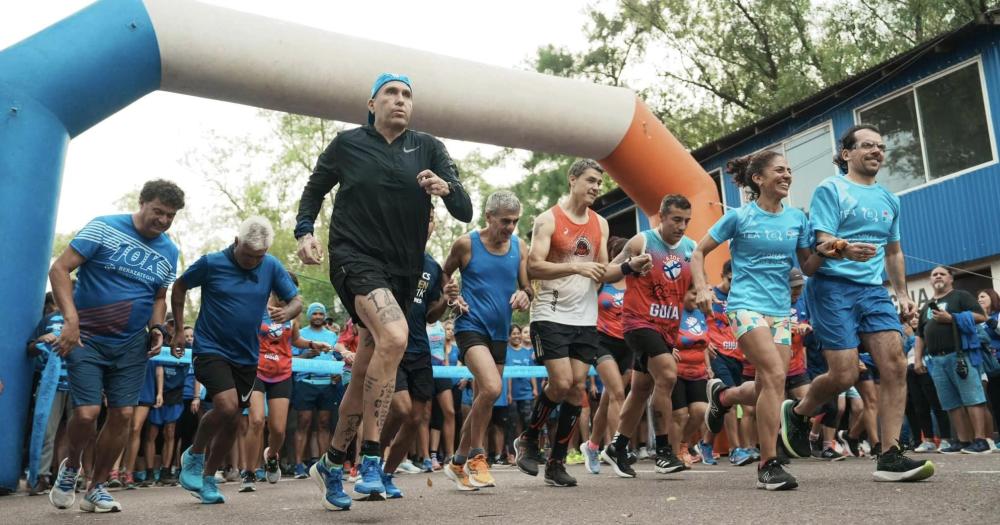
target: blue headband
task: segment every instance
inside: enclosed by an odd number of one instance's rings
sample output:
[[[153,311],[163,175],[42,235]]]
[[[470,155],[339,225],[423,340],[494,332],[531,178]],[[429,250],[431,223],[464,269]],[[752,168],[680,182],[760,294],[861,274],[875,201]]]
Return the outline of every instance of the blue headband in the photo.
[[[374,99],[376,95],[384,85],[390,82],[396,81],[404,83],[408,88],[412,89],[411,81],[407,75],[399,75],[391,73],[383,73],[378,76],[373,85],[371,92],[370,99]],[[374,125],[374,114],[370,111],[368,117],[368,122],[370,125]]]

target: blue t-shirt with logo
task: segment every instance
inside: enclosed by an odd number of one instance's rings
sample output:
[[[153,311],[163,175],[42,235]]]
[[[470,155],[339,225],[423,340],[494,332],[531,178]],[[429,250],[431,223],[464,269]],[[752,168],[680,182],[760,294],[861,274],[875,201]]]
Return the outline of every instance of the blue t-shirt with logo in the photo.
[[[428,254],[424,254],[424,266],[413,298],[407,313],[407,318],[409,333],[407,347],[405,351],[409,353],[421,354],[430,352],[430,344],[428,339],[426,318],[428,306],[440,298],[442,290],[441,284],[442,270],[439,264]]]
[[[717,243],[731,240],[729,247],[732,259],[733,281],[729,295],[727,307],[729,311],[744,309],[771,316],[787,317],[790,310],[790,289],[787,276],[797,262],[796,249],[809,247],[811,243],[809,224],[803,211],[785,206],[780,213],[770,213],[760,208],[756,202],[751,202],[738,209],[727,212],[708,232]]]
[[[201,307],[195,327],[193,355],[218,355],[237,365],[249,366],[258,364],[259,354],[259,344],[258,333],[261,317],[266,310],[267,301],[273,290],[282,301],[289,301],[298,295],[298,290],[279,260],[267,253],[257,268],[246,270],[240,267],[230,258],[231,247],[226,250],[203,255],[180,277],[189,288],[202,287]]]
[[[505,365],[510,366],[534,366],[533,349],[524,347],[516,349],[508,346]],[[525,378],[511,378],[511,393],[513,401],[533,400],[531,379]]]
[[[86,260],[77,270],[77,281],[74,291],[74,303],[78,311],[81,338],[85,344],[88,340],[111,345],[124,343],[146,329],[152,313],[155,296],[161,289],[169,287],[176,277],[178,249],[165,233],[151,239],[144,238],[136,229],[130,214],[100,216],[89,222],[70,242],[70,246]]]
[[[863,185],[851,181],[845,176],[830,176],[815,189],[810,206],[811,229],[816,232],[825,232],[852,243],[861,242],[873,244],[877,247],[875,256],[864,262],[830,258],[824,260],[817,273],[846,279],[862,284],[882,286],[886,244],[900,241],[899,218],[901,208],[899,198],[879,184]]]
[[[336,344],[339,338],[338,334],[331,331],[324,326],[317,329],[310,326],[299,329],[299,334],[301,338],[312,341],[328,343],[333,348]],[[303,373],[298,373],[294,374],[294,381],[305,381],[317,384],[330,384],[332,376],[328,374]],[[323,352],[311,359],[323,361],[341,361],[343,359],[340,353],[332,350],[329,352]],[[301,353],[307,351],[304,349],[293,348],[293,355],[299,358]]]
[[[163,386],[163,390],[165,394],[176,390],[182,389],[185,385],[187,370],[189,365],[183,364],[179,365],[161,364],[164,373]]]

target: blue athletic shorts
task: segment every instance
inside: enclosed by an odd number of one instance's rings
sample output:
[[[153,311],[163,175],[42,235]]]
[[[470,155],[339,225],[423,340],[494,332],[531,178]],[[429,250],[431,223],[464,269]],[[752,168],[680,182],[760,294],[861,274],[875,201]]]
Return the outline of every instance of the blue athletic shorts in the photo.
[[[98,406],[102,404],[102,392],[106,395],[109,408],[117,408],[137,405],[144,379],[147,360],[148,333],[141,331],[124,343],[113,346],[91,341],[71,351],[66,360],[70,384],[71,399],[74,407],[85,406]]]
[[[301,381],[294,382],[291,402],[293,409],[297,411],[332,411],[336,409],[340,401],[340,391],[338,386],[330,383],[319,385]]]
[[[935,386],[942,409],[947,411],[962,407],[984,404],[986,399],[981,380],[981,373],[969,362],[969,357],[965,356],[968,367],[968,373],[965,379],[960,378],[956,372],[957,352],[945,355],[931,356],[928,370]]]
[[[856,349],[860,344],[860,334],[895,330],[902,333],[897,312],[886,289],[879,285],[860,284],[849,280],[818,274],[808,281],[806,288],[807,298],[814,332],[824,350]]]
[[[183,403],[179,404],[164,405],[158,408],[152,408],[149,413],[148,420],[151,425],[162,426],[166,424],[175,423],[180,417],[184,409]]]
[[[742,362],[738,359],[722,354],[718,354],[716,358],[712,359],[710,363],[715,378],[720,379],[726,387],[735,387],[739,386],[744,382],[742,372],[744,367]]]

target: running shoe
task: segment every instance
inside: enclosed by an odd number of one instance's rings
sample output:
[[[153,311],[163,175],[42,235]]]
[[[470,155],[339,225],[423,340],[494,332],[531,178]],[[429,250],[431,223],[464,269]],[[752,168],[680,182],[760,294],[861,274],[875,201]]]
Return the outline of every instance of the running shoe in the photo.
[[[360,478],[359,470],[357,465],[352,465],[348,471],[348,475],[346,481],[350,483],[356,483]],[[346,463],[345,466],[346,469]]]
[[[164,487],[167,486],[172,486],[176,485],[176,480],[173,476],[169,467],[161,467],[159,471],[159,475],[157,479],[156,486]],[[127,482],[127,476],[126,479]]]
[[[81,492],[85,491],[87,484],[87,479],[85,475],[84,471],[81,467],[78,471],[77,479],[75,488],[75,492]]]
[[[581,453],[574,449],[569,451],[565,459],[565,464],[570,465],[584,464],[585,458]]]
[[[423,470],[412,463],[412,462],[409,458],[405,458],[399,465],[395,471],[410,474],[418,474],[423,472]]]
[[[680,472],[690,468],[679,458],[674,454],[670,445],[665,446],[656,450],[655,471],[660,474],[668,474]]]
[[[730,452],[729,457],[731,464],[738,466],[744,466],[753,462],[754,460],[747,450],[743,448],[735,448]]]
[[[997,446],[995,442],[990,438],[986,438],[986,442],[987,442],[991,451],[991,452],[997,449]]]
[[[442,470],[443,466],[442,465],[439,461],[436,455],[435,455],[431,458],[432,468],[433,471],[437,471]]]
[[[346,510],[350,508],[353,500],[343,491],[343,475],[344,471],[343,467],[332,468],[328,468],[324,466],[325,461],[321,460],[313,464],[309,471],[310,476],[324,495],[323,506],[328,510]]]
[[[359,470],[361,479],[355,483],[354,491],[360,494],[364,494],[376,500],[385,493],[385,488],[382,482],[382,473],[381,458],[374,456],[362,456],[362,461]]]
[[[146,488],[156,485],[156,480],[155,475],[153,470],[147,468],[144,472],[142,480],[138,485],[141,488]]]
[[[80,505],[80,509],[86,512],[102,513],[115,512],[120,512],[122,507],[109,493],[103,484],[96,484],[93,488],[88,491],[81,501]]]
[[[934,464],[927,460],[918,461],[908,458],[898,447],[894,446],[878,456],[877,467],[873,475],[875,481],[919,481],[928,478],[934,474],[935,470]]]
[[[248,470],[244,470],[241,474],[241,482],[239,492],[254,492],[256,489],[256,480],[257,482],[256,474],[252,471]]]
[[[694,462],[694,460],[686,444],[682,442],[679,448],[681,454],[677,457],[683,464],[686,469],[690,469]]]
[[[235,482],[240,480],[240,474],[238,470],[232,466],[227,466],[223,471],[223,477],[226,482]]]
[[[639,458],[638,454],[636,450],[628,447],[627,452],[627,457],[629,465],[633,465],[638,462]]]
[[[786,451],[779,441],[776,447],[776,458],[781,465],[790,465],[791,459]],[[756,456],[754,460],[757,462],[760,458],[758,449],[752,449],[757,452]],[[810,448],[810,457],[812,452]]]
[[[113,489],[122,488],[123,484],[119,478],[119,470],[112,470],[109,477],[106,487],[109,489]]]
[[[303,463],[297,463],[294,468],[294,479],[305,479],[309,477],[309,474],[306,467]]]
[[[757,488],[772,491],[790,490],[795,489],[798,485],[796,480],[790,473],[786,472],[776,458],[773,458],[768,461],[760,468],[758,468],[758,480],[756,486]]]
[[[395,486],[393,481],[394,475],[392,474],[387,474],[383,472],[382,475],[382,483],[385,489],[385,494],[388,499],[397,499],[403,497],[403,493],[399,488]]]
[[[653,457],[653,454],[650,454],[649,449],[645,446],[640,446],[636,454],[637,460],[644,460]]]
[[[566,471],[564,462],[554,459],[550,459],[546,464],[545,468],[544,481],[546,484],[558,487],[565,487],[576,486],[577,480],[568,474]]]
[[[851,448],[846,436],[847,436],[846,431],[842,430],[838,430],[835,435],[835,441],[839,444],[841,449],[845,456],[849,456],[854,457],[854,453]]]
[[[600,462],[599,457],[600,449],[595,450],[591,450],[587,442],[585,442],[580,444],[580,450],[585,459],[586,467],[591,474],[600,474]]]
[[[961,452],[965,454],[991,454],[992,448],[984,438],[978,438],[966,447],[962,448]]]
[[[930,441],[924,441],[914,449],[914,453],[926,453],[935,452],[937,449],[934,443]]]
[[[627,450],[617,450],[613,443],[609,443],[601,453],[601,458],[611,466],[617,476],[624,478],[636,478],[636,473],[629,462]]]
[[[225,498],[218,489],[216,479],[214,475],[202,476],[202,487],[198,494],[203,504],[221,504],[225,503]]]
[[[264,449],[263,457],[265,466],[264,470],[265,472],[263,477],[269,484],[274,484],[280,481],[282,475],[278,457],[270,458],[269,456],[270,448],[268,447]]]
[[[834,462],[839,461],[846,459],[846,456],[839,453],[829,446],[824,449],[818,455],[814,456],[817,459],[821,460]]]
[[[466,462],[464,469],[468,475],[470,482],[473,486],[482,488],[487,487],[496,487],[495,480],[489,471],[489,467],[484,454],[477,454]]]
[[[512,465],[510,459],[505,455],[500,455],[492,464],[493,466],[504,467],[508,467]]]
[[[717,465],[718,463],[714,455],[714,449],[713,445],[705,442],[700,442],[698,445],[703,462],[707,465]]]
[[[948,447],[943,447],[943,443],[942,441],[942,447],[937,451],[943,454],[957,454],[961,453],[964,448],[971,444],[967,442],[953,441],[948,443]]]
[[[810,456],[809,435],[811,427],[810,418],[793,413],[799,401],[785,400],[781,407],[781,427],[780,432],[781,438],[786,449],[791,457],[801,458]]]
[[[422,464],[422,471],[425,473],[429,473],[433,472],[434,469],[432,460],[429,458],[425,458]]]
[[[465,472],[464,465],[457,465],[450,461],[448,461],[443,468],[446,477],[454,482],[459,491],[478,491],[478,488],[471,484],[468,474]]]
[[[514,446],[516,454],[515,462],[519,470],[524,473],[531,476],[537,476],[539,469],[539,454],[540,452],[537,441],[529,440],[523,434],[514,440]]]
[[[701,454],[696,441],[695,443],[687,447],[687,449],[691,458],[691,463],[693,464],[701,462],[702,460]]]
[[[181,472],[179,478],[180,485],[186,490],[194,492],[199,492],[202,487],[203,474],[205,457],[205,454],[193,454],[190,447],[182,453],[181,460]]]
[[[745,449],[749,455],[752,461],[757,462],[761,458],[759,449],[755,447],[752,447]]]
[[[75,490],[79,476],[79,469],[67,466],[68,457],[60,463],[55,483],[49,492],[49,499],[51,504],[57,508],[62,509],[69,508],[76,500]]]
[[[134,475],[131,471],[125,474],[123,482],[126,490],[133,490],[137,488],[137,483],[135,482]]]
[[[706,425],[711,432],[717,434],[722,432],[724,424],[724,417],[730,408],[722,405],[720,398],[721,393],[727,388],[721,379],[710,379],[706,386],[709,401],[707,409],[705,413],[705,421]]]

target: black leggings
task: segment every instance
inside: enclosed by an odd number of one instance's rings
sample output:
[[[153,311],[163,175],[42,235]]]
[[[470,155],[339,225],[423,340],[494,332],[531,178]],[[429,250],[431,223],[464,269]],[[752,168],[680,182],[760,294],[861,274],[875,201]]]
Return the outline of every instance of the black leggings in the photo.
[[[192,414],[190,408],[191,404],[191,400],[185,400],[183,410],[177,423],[175,436],[180,445],[180,449],[182,452],[192,445],[195,434],[197,430],[200,418],[200,414]]]
[[[914,366],[910,365],[907,370],[907,380],[908,392],[906,408],[906,416],[910,423],[914,441],[917,445],[922,432],[925,440],[935,437],[931,416],[933,410],[941,435],[936,437],[943,439],[951,439],[951,429],[948,415],[941,407],[933,381],[929,373],[917,374],[914,370]]]
[[[1000,429],[1000,372],[996,372],[988,377],[987,392],[986,392],[990,406],[991,411],[994,419],[995,429]]]

